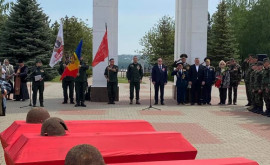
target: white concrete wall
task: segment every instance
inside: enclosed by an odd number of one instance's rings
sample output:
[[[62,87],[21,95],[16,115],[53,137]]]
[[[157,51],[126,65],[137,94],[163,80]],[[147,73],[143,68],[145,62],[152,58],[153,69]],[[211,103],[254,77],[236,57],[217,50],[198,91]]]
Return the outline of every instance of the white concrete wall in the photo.
[[[208,10],[208,0],[176,0],[176,8],[175,21],[176,25],[175,34],[175,60],[179,59],[180,54],[185,53],[189,56],[187,63],[193,64],[196,57],[200,57],[202,63],[207,54],[207,32]]]
[[[109,54],[109,58],[113,58],[115,59],[115,63],[117,66],[118,62],[118,0],[93,0],[93,60],[95,56],[103,37],[105,33],[105,23],[107,23],[108,31],[108,36]],[[93,69],[93,82],[92,87],[105,87],[107,86],[105,77],[104,76],[104,71],[108,64],[108,59],[105,59],[105,61],[100,63],[96,66]]]

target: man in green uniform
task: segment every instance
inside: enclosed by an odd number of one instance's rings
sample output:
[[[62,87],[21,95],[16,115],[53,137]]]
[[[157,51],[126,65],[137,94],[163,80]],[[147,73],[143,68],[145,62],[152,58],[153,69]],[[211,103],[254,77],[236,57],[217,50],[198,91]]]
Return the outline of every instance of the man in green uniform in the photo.
[[[62,81],[62,86],[63,90],[64,100],[62,103],[63,104],[67,104],[68,100],[68,89],[69,87],[69,92],[70,104],[74,104],[74,77],[70,76],[66,76]],[[65,59],[65,61],[61,61],[60,66],[58,70],[59,74],[62,75],[66,67],[69,64],[70,60],[69,62],[69,58],[68,55]]]
[[[249,61],[248,59],[249,66],[247,70],[245,72],[245,81],[246,91],[248,103],[246,106],[251,106],[252,100],[251,98],[252,92],[251,93],[249,86],[250,88],[250,80],[251,76],[250,75],[253,70],[252,71],[252,67],[257,61],[256,55],[252,54],[249,55]]]
[[[83,61],[83,57],[81,57],[80,60],[79,71],[76,78],[75,79],[75,84],[76,98],[76,102],[75,107],[80,107],[78,106],[86,107],[85,103],[84,105],[85,98],[85,94],[87,83],[87,77],[86,72],[89,68],[89,66]]]
[[[134,92],[134,88],[135,86],[136,96],[136,104],[140,104],[139,99],[140,83],[142,82],[143,74],[143,69],[141,65],[141,64],[138,63],[138,58],[139,57],[135,56],[133,58],[133,63],[132,63],[128,66],[127,73],[128,82],[130,83],[130,104],[133,104]]]
[[[112,58],[108,61],[110,61],[110,65],[105,69],[104,75],[107,80],[107,89],[109,101],[108,104],[115,104],[115,100],[117,92],[118,82],[117,73],[118,75],[118,66],[114,65],[114,59]]]
[[[250,94],[250,96],[249,96],[251,100],[250,105],[250,107],[246,108],[252,112],[255,107],[255,98],[254,98],[255,96],[253,90],[255,87],[255,74],[257,69],[257,65],[253,64],[252,64],[250,65],[251,69],[249,76],[250,78],[249,83],[250,81],[248,88],[248,94]]]
[[[40,106],[43,107],[44,107],[43,101],[44,102],[43,96],[44,88],[44,83],[45,73],[43,68],[42,67],[42,63],[40,59],[37,59],[36,61],[36,65],[32,70],[32,82],[33,100],[33,107],[36,107],[37,93],[39,90],[39,96]]]
[[[269,69],[270,62],[268,58],[265,58],[263,61],[264,65],[264,69],[262,75],[263,73],[262,78],[262,86],[263,94],[263,98],[265,102],[266,107],[266,111],[262,114],[265,116],[270,117],[270,99],[269,95],[270,89],[270,67]]]
[[[255,100],[255,108],[253,110],[254,113],[262,114],[263,112],[263,103],[262,90],[261,86],[262,88],[262,76],[263,62],[259,61],[257,64],[257,71],[255,73],[254,78],[255,76],[254,81],[255,79],[253,91]]]

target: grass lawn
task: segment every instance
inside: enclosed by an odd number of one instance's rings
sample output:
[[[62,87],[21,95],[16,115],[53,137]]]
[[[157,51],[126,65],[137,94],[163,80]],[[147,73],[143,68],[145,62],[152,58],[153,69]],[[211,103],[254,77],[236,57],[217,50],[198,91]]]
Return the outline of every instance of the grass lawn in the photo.
[[[118,83],[123,83],[127,84],[128,83],[128,79],[124,77],[125,78],[121,77],[118,77]]]

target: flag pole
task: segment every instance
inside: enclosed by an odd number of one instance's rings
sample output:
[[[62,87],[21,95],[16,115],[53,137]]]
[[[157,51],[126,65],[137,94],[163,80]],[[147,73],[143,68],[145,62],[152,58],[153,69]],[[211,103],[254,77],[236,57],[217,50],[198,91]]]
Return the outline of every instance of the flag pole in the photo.
[[[109,51],[108,54],[108,70],[107,68],[108,76],[108,80],[106,81],[108,81],[110,76],[109,73],[109,69],[110,65],[109,60]],[[105,23],[105,29],[106,29],[105,33],[107,33],[107,23]]]

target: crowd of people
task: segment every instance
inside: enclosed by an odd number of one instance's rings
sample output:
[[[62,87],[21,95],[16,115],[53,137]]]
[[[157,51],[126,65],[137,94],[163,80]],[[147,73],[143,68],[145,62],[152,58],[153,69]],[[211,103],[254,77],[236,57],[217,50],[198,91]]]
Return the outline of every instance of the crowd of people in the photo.
[[[269,66],[270,62],[268,58],[258,60],[258,56],[250,54],[243,64],[243,73],[240,65],[232,58],[227,62],[220,60],[218,68],[212,67],[210,58],[205,58],[202,64],[199,58],[195,58],[193,66],[186,62],[188,57],[186,54],[182,54],[179,60],[175,61],[171,67],[176,68],[171,72],[171,76],[176,76],[176,100],[178,105],[184,105],[188,104],[195,105],[211,105],[211,95],[213,85],[219,89],[219,96],[220,100],[219,105],[237,105],[237,90],[243,76],[245,81],[248,103],[246,106],[249,106],[248,110],[270,117],[270,97],[268,96],[270,91],[270,71]],[[28,81],[32,81],[33,106],[36,107],[37,97],[39,91],[39,98],[40,106],[44,108],[44,100],[43,96],[44,86],[44,81],[46,73],[42,66],[42,61],[39,59],[36,60],[36,64],[29,72],[27,66],[25,66],[22,59],[18,60],[18,65],[14,68],[6,58],[1,66],[0,79],[1,93],[0,100],[1,108],[0,115],[5,115],[6,104],[6,100],[11,100],[10,95],[12,92],[14,101],[24,101],[29,99],[29,94],[27,86]],[[85,103],[85,93],[87,86],[87,76],[86,71],[89,67],[81,58],[77,77],[67,76],[62,80],[62,84],[64,100],[62,104],[67,104],[69,99],[71,104],[75,104],[75,107],[86,107]],[[153,66],[151,73],[151,79],[155,89],[154,104],[158,104],[165,105],[164,96],[164,89],[168,81],[168,70],[167,66],[163,64],[162,58],[159,58],[155,66]],[[127,78],[130,85],[130,104],[133,104],[135,89],[135,104],[140,104],[140,87],[143,77],[143,70],[142,65],[138,63],[138,57],[134,55],[133,62],[127,67]],[[105,68],[104,75],[107,81],[108,100],[108,104],[115,104],[118,89],[118,66],[114,64],[114,58],[109,59],[109,65]],[[69,58],[64,58],[59,67],[59,75],[63,74],[64,70],[70,62]],[[266,111],[263,110],[263,100],[265,101]],[[76,93],[76,100],[74,100],[74,86]]]

